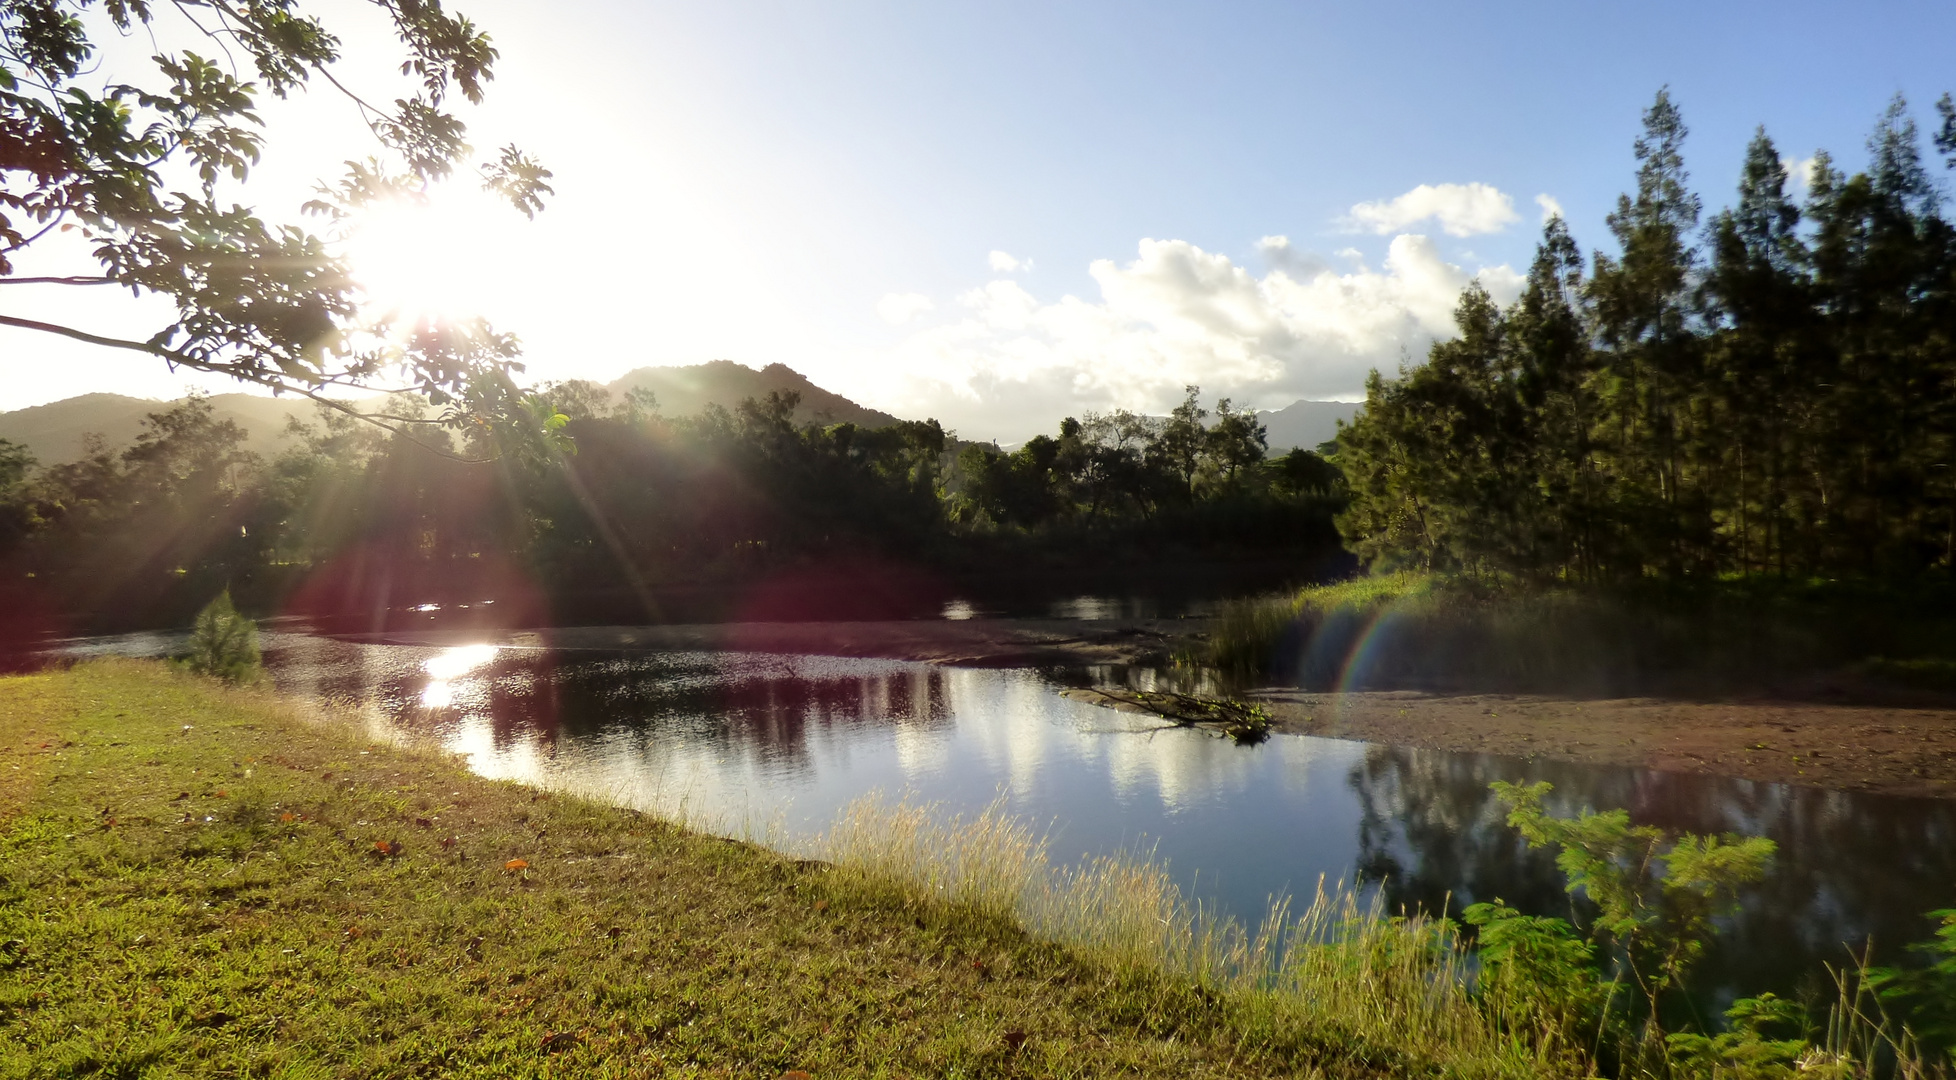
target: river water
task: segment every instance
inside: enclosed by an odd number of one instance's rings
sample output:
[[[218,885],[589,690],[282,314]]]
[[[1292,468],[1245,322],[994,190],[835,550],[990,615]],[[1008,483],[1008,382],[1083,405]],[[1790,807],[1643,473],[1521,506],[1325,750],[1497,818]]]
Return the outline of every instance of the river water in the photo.
[[[266,656],[282,689],[354,705],[377,727],[412,731],[464,756],[481,775],[596,790],[639,808],[681,813],[720,831],[787,838],[819,832],[845,804],[868,792],[919,797],[970,814],[1001,798],[1009,810],[1049,830],[1056,859],[1135,848],[1154,852],[1190,894],[1254,923],[1277,894],[1309,895],[1321,877],[1383,888],[1388,905],[1461,906],[1498,897],[1532,913],[1569,915],[1572,907],[1550,855],[1520,845],[1487,788],[1494,780],[1553,782],[1555,810],[1628,808],[1635,820],[1678,829],[1771,836],[1781,849],[1772,876],[1752,891],[1707,958],[1699,987],[1714,1001],[1741,993],[1820,991],[1825,969],[1872,940],[1881,959],[1933,930],[1923,913],[1956,904],[1956,804],[1641,770],[1412,749],[1285,735],[1251,746],[1068,700],[1058,690],[1111,672],[971,669],[882,660],[733,653],[621,654],[488,646],[429,648],[274,634]]]

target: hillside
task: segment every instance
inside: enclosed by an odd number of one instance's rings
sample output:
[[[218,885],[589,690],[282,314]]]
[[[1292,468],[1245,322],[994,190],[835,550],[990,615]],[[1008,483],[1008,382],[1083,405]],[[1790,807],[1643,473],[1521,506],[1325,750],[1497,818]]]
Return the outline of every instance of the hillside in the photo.
[[[76,460],[82,456],[85,435],[100,434],[111,448],[125,447],[136,440],[143,417],[169,407],[167,402],[110,393],[93,393],[0,414],[0,438],[26,446],[41,464],[55,464]],[[248,433],[247,448],[262,454],[275,454],[290,443],[284,435],[288,413],[310,421],[315,411],[309,402],[291,397],[275,398],[239,393],[213,395],[210,400],[217,418],[235,421]]]
[[[850,422],[873,428],[897,422],[894,416],[861,406],[818,386],[787,366],[773,363],[760,371],[723,360],[685,367],[646,367],[631,372],[606,386],[618,400],[633,387],[653,390],[663,416],[691,416],[712,403],[732,410],[743,398],[764,398],[769,391],[794,391],[802,396],[795,418],[802,422]],[[100,434],[112,449],[133,444],[144,416],[168,407],[168,402],[111,393],[93,393],[0,414],[0,438],[26,446],[42,464],[64,463],[82,457],[85,435]],[[290,397],[276,398],[230,392],[210,397],[217,418],[235,421],[248,433],[247,448],[270,457],[291,444],[285,433],[288,414],[310,422],[316,413],[310,402]]]
[[[649,389],[656,395],[660,412],[667,417],[690,416],[713,404],[732,410],[744,398],[763,398],[771,391],[795,392],[801,396],[795,416],[799,422],[834,423],[849,422],[865,427],[881,427],[898,422],[895,416],[865,407],[818,386],[788,366],[775,362],[758,371],[733,361],[720,360],[683,367],[649,367],[636,369],[606,386],[618,397],[633,389]]]

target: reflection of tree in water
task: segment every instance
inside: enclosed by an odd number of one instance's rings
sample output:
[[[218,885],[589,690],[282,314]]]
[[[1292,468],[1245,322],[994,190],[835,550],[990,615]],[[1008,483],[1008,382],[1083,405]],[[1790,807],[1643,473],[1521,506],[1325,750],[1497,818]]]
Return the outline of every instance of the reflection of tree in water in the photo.
[[[1505,822],[1506,810],[1489,792],[1491,782],[1548,780],[1556,786],[1549,809],[1559,815],[1624,807],[1636,823],[1694,832],[1766,835],[1780,846],[1773,873],[1746,895],[1744,911],[1727,924],[1707,955],[1697,983],[1709,1003],[1768,989],[1788,994],[1819,989],[1824,965],[1846,961],[1845,943],[1874,942],[1878,958],[1899,958],[1905,943],[1927,937],[1931,928],[1922,913],[1956,902],[1956,804],[1941,800],[1900,799],[1692,775],[1375,746],[1349,777],[1361,805],[1360,868],[1367,877],[1385,880],[1388,904],[1459,910],[1467,903],[1500,897],[1527,913],[1567,916],[1572,908],[1549,851],[1528,851]]]
[[[698,655],[560,654],[510,653],[497,659],[486,710],[498,748],[513,740],[540,736],[548,742],[636,736],[639,742],[680,740],[694,746],[714,746],[753,754],[765,761],[790,766],[807,760],[809,739],[818,732],[898,725],[943,729],[951,723],[944,672],[928,667],[901,667],[857,674],[798,671],[792,664],[747,663],[730,667],[719,658]]]
[[[1359,829],[1359,873],[1365,879],[1384,882],[1387,907],[1459,912],[1465,905],[1498,897],[1524,910],[1545,914],[1567,914],[1569,903],[1550,853],[1530,850],[1504,822],[1505,809],[1494,800],[1488,786],[1495,780],[1514,778],[1501,771],[1501,759],[1375,745],[1349,778],[1362,812]]]

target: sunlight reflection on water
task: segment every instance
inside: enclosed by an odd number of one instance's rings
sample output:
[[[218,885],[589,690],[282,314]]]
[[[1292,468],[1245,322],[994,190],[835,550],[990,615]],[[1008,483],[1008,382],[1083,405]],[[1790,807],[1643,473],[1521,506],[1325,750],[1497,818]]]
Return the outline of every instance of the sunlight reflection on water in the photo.
[[[1553,810],[1626,807],[1637,821],[1696,831],[1766,833],[1782,845],[1778,865],[1706,963],[1734,988],[1791,991],[1851,940],[1893,949],[1928,932],[1921,914],[1956,897],[1956,803],[1892,799],[1727,779],[1282,736],[1252,748],[1060,697],[1055,677],[1028,670],[969,669],[870,659],[730,653],[623,654],[475,644],[449,649],[358,644],[273,634],[268,654],[282,689],[355,705],[374,731],[415,733],[463,756],[480,775],[578,790],[724,832],[785,841],[824,828],[843,805],[866,792],[917,793],[953,812],[972,812],[997,799],[1050,834],[1060,856],[1148,847],[1218,909],[1255,920],[1273,894],[1310,890],[1319,876],[1384,880],[1388,901],[1452,909],[1497,896],[1534,913],[1567,915],[1570,905],[1551,854],[1523,848],[1487,788],[1493,780],[1554,782]]]

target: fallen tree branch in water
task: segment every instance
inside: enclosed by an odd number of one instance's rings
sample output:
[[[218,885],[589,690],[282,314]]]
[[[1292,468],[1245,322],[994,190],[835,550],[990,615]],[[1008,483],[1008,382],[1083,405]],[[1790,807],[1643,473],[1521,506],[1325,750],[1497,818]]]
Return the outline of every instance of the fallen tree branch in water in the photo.
[[[1173,692],[1136,690],[1125,688],[1079,688],[1062,691],[1062,696],[1090,704],[1126,711],[1145,712],[1168,720],[1181,727],[1197,727],[1221,732],[1240,744],[1252,744],[1263,741],[1269,734],[1271,722],[1262,705],[1227,699],[1210,698]]]

